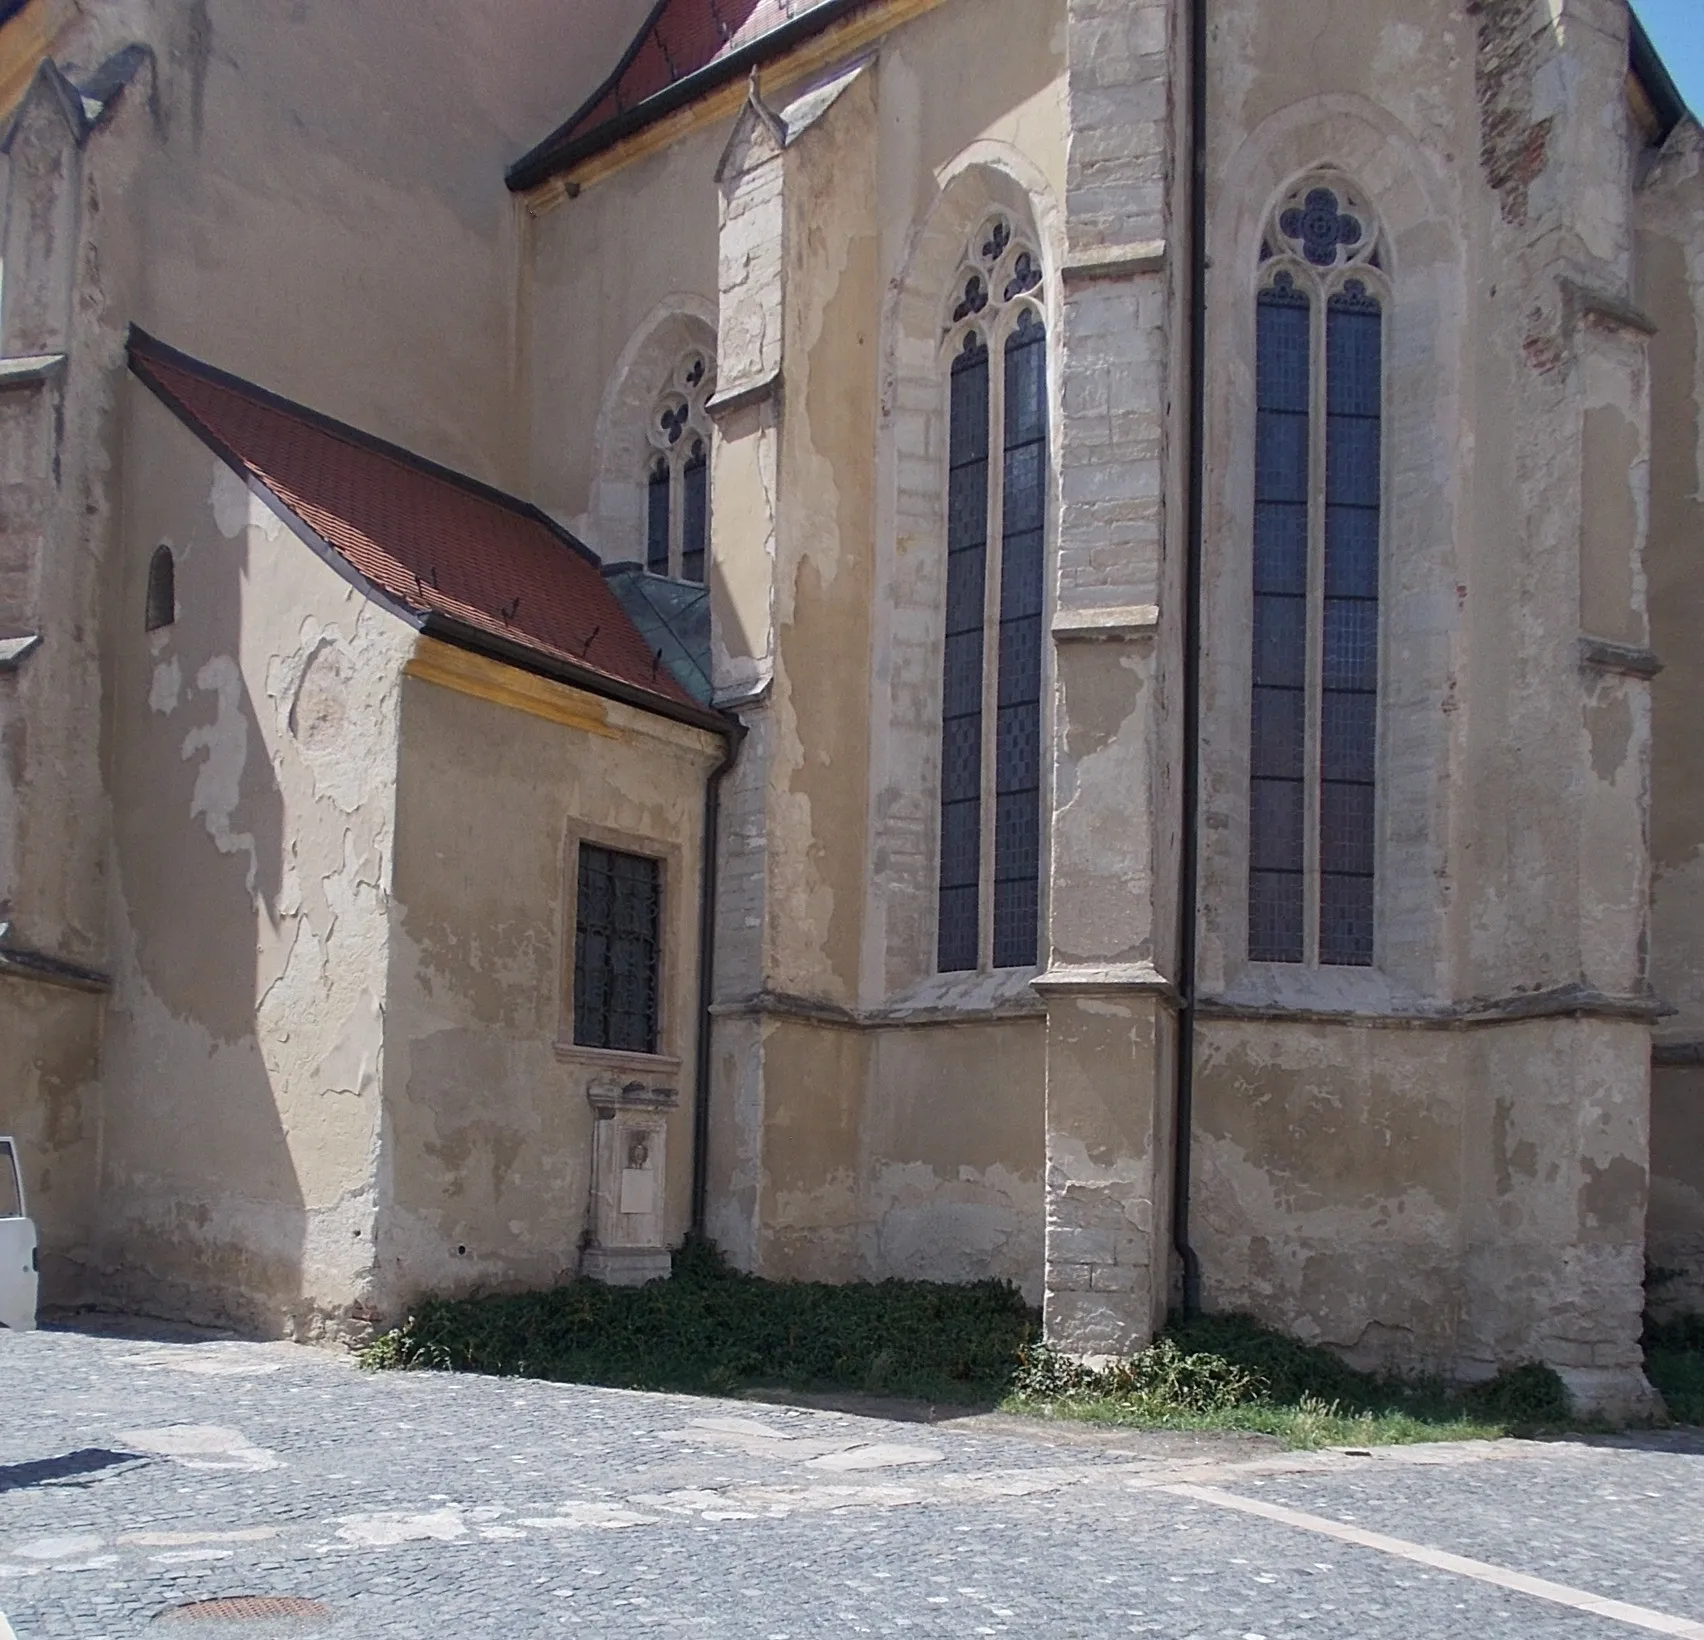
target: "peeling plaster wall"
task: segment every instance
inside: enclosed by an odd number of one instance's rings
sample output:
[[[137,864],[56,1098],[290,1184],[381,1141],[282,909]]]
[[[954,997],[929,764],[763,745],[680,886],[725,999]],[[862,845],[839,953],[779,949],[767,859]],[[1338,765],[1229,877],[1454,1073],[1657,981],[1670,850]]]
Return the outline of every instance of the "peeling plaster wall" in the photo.
[[[939,750],[925,729],[894,756],[889,744],[939,704],[939,663],[918,665],[942,619],[940,576],[916,565],[941,543],[916,537],[895,513],[892,485],[929,486],[943,417],[927,450],[905,444],[916,417],[894,420],[896,363],[890,299],[912,264],[919,232],[955,179],[978,167],[1008,177],[1002,202],[1062,187],[1065,165],[1062,6],[1023,0],[952,0],[892,32],[827,107],[804,108],[805,85],[765,90],[788,130],[784,143],[754,115],[696,132],[590,186],[537,221],[531,312],[536,343],[533,456],[540,494],[561,517],[589,522],[612,515],[599,496],[609,406],[647,400],[620,378],[646,355],[646,337],[705,304],[720,315],[720,389],[725,393],[781,375],[778,393],[722,415],[715,443],[711,570],[720,690],[762,697],[742,710],[751,732],[725,795],[712,1117],[711,1231],[741,1265],[794,1277],[1007,1275],[1036,1291],[1041,1254],[1042,1024],[1027,986],[1017,1020],[1000,981],[918,988],[930,932],[906,921],[907,948],[887,963],[868,932],[888,896],[909,906],[919,898],[918,861],[891,844],[873,778],[905,827],[935,787]],[[923,305],[935,325],[963,247],[955,245]],[[605,558],[637,557],[642,542],[592,541]],[[907,338],[931,356],[937,336]]]
[[[610,1079],[678,1090],[680,1103],[668,1119],[665,1221],[673,1245],[689,1228],[697,1002],[697,941],[704,782],[724,751],[720,737],[562,688],[601,730],[575,729],[412,677],[402,685],[402,734],[384,1083],[387,1147],[381,1192],[379,1307],[397,1316],[422,1295],[459,1295],[475,1289],[546,1287],[576,1274],[588,1213],[594,1118],[587,1086]],[[625,1055],[574,1048],[572,1027],[573,901],[581,839],[663,861],[663,996],[659,1056]]]
[[[1210,222],[1210,463],[1207,584],[1202,990],[1214,1008],[1251,1015],[1204,1025],[1195,1200],[1210,1305],[1249,1309],[1374,1362],[1423,1363],[1471,1375],[1525,1355],[1553,1361],[1598,1403],[1636,1406],[1644,1395],[1637,1352],[1649,1120],[1646,825],[1651,727],[1648,687],[1633,671],[1582,663],[1584,638],[1636,650],[1647,642],[1644,554],[1649,468],[1645,335],[1629,320],[1633,131],[1625,100],[1627,9],[1595,0],[1386,8],[1324,3],[1304,34],[1284,5],[1245,0],[1215,17]],[[1246,961],[1254,297],[1266,215],[1299,177],[1326,165],[1348,173],[1384,222],[1389,279],[1377,953],[1372,969],[1317,968]],[[1367,1028],[1373,1021],[1478,1008],[1494,1021],[1473,1030]],[[1540,999],[1560,989],[1588,998],[1586,1019]]]
[[[1362,1364],[1479,1377],[1534,1354],[1556,1366],[1588,1400],[1627,1392],[1616,1380],[1637,1372],[1645,1202],[1645,1114],[1623,1091],[1643,1073],[1644,1027],[1579,1021],[1451,1031],[1214,1023],[1203,1028],[1196,1144],[1196,1242],[1205,1270],[1205,1300],[1211,1311],[1248,1311],[1307,1340],[1332,1345]]]
[[[1651,642],[1665,668],[1652,687],[1654,731],[1652,970],[1657,991],[1677,1012],[1659,1026],[1653,1085],[1649,1261],[1660,1276],[1651,1293],[1656,1308],[1704,1311],[1704,747],[1697,732],[1697,704],[1704,695],[1704,661],[1696,637],[1704,622],[1704,579],[1699,572],[1699,542],[1704,539],[1704,196],[1704,133],[1690,120],[1676,130],[1639,191],[1638,214],[1639,303],[1658,328],[1651,361],[1653,417],[1650,577]]]
[[[413,635],[333,572],[136,382],[127,384],[126,542],[107,619],[114,816],[112,949],[116,983],[108,1014],[98,1207],[103,1296],[147,1310],[300,1336],[340,1325],[372,1300],[400,675]],[[178,610],[174,625],[145,635],[142,619],[149,559],[161,542],[174,551]]]

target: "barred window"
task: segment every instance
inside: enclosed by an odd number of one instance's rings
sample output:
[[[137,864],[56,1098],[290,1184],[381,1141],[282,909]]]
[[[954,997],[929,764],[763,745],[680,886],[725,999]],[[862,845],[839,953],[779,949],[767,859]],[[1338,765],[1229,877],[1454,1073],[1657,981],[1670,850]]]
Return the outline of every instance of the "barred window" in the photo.
[[[649,429],[650,453],[647,458],[646,568],[653,573],[703,583],[709,542],[709,459],[711,428],[706,407],[715,390],[715,364],[704,352],[692,351],[679,362],[655,408]]]
[[[1332,176],[1304,183],[1279,207],[1262,248],[1262,279],[1257,301],[1257,352],[1249,897],[1249,956],[1258,961],[1368,967],[1374,958],[1385,312],[1388,304],[1374,216],[1349,185]]]
[[[574,1041],[580,1046],[649,1054],[658,1052],[661,942],[661,869],[659,861],[582,843],[579,851],[574,982]]]
[[[1031,966],[1038,960],[1040,921],[1042,671],[1049,459],[1048,353],[1039,256],[996,217],[976,236],[954,288],[946,334],[950,381],[946,614],[943,665],[938,964],[942,973]]]

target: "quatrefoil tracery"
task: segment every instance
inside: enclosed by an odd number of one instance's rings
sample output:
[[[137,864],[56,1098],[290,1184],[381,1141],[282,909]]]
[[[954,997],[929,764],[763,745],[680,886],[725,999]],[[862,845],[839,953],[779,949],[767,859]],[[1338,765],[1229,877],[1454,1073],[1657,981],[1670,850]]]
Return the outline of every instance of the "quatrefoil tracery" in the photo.
[[[950,332],[969,321],[996,322],[1007,306],[1027,298],[1039,303],[1044,278],[1039,253],[1017,237],[1011,224],[1004,216],[995,216],[973,237],[966,260],[954,285],[946,328]]]
[[[1378,223],[1369,203],[1342,177],[1327,173],[1307,179],[1290,192],[1276,210],[1262,246],[1262,262],[1284,255],[1320,272],[1357,265],[1380,266]]]

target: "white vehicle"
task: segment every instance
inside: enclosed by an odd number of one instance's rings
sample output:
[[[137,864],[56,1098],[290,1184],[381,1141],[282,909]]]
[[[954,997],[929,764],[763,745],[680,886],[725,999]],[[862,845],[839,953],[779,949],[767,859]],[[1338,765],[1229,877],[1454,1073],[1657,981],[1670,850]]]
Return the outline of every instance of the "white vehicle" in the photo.
[[[17,1332],[36,1329],[39,1260],[37,1234],[33,1222],[28,1218],[16,1141],[0,1136],[0,1326]]]

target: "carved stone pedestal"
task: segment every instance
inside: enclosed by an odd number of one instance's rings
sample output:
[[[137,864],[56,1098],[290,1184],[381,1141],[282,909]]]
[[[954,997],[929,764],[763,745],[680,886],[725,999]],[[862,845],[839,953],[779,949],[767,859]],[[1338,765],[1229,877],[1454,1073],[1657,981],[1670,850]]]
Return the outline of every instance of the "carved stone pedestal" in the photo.
[[[597,1116],[593,1153],[591,1239],[582,1257],[581,1275],[612,1286],[639,1286],[670,1276],[671,1254],[666,1242],[665,1198],[667,1119],[678,1103],[678,1090],[604,1080],[588,1087],[588,1098]]]

